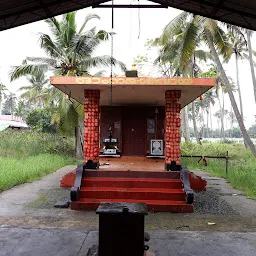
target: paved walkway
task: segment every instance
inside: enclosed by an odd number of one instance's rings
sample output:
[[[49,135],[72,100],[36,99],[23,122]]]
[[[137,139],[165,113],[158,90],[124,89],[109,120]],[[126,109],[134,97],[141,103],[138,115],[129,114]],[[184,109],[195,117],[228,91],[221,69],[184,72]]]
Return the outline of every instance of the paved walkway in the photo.
[[[52,206],[59,200],[68,198],[70,192],[59,188],[59,181],[62,176],[73,170],[75,166],[68,166],[35,182],[21,185],[7,191],[0,193],[0,256],[70,256],[86,256],[88,249],[97,243],[98,216],[93,212],[72,211],[68,209],[57,209]],[[208,180],[207,192],[196,193],[195,200],[195,213],[191,214],[152,213],[146,216],[146,228],[151,235],[150,248],[154,249],[159,256],[172,255],[220,256],[256,256],[256,201],[248,198],[240,191],[234,189],[223,179],[210,176],[207,172],[198,171],[194,172]],[[209,227],[208,222],[213,222],[217,224]]]
[[[14,228],[0,228],[0,255],[3,256],[86,256],[88,251],[93,245],[97,245],[98,235],[97,231],[57,229],[36,229]],[[256,256],[256,233],[203,232],[157,231],[150,231],[151,240],[148,244],[151,249],[156,252],[156,255],[163,256],[205,256],[209,255],[214,256]]]

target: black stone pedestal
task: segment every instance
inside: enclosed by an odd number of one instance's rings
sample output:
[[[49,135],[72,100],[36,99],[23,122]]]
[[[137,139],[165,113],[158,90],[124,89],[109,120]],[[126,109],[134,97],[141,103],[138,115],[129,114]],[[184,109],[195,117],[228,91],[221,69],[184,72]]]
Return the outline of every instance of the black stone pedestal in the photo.
[[[144,216],[148,213],[146,204],[142,203],[101,203],[96,212],[99,216],[99,242],[98,255],[101,256],[144,256]]]

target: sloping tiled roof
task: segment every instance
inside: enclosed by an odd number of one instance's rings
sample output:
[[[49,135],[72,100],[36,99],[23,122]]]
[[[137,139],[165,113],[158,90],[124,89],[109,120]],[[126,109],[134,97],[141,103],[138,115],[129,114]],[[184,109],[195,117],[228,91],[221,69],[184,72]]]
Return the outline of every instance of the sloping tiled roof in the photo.
[[[21,25],[55,16],[72,11],[88,7],[97,5],[101,3],[108,2],[103,0],[40,0],[36,1],[26,0],[9,0],[7,1],[1,1],[0,10],[0,31]],[[236,25],[254,30],[256,30],[256,1],[250,0],[171,0],[154,0],[152,2],[176,8],[197,14]],[[126,3],[130,1],[126,1]]]
[[[25,122],[22,118],[14,116],[15,115],[0,115],[0,120],[7,121],[11,121],[24,122],[25,124]]]

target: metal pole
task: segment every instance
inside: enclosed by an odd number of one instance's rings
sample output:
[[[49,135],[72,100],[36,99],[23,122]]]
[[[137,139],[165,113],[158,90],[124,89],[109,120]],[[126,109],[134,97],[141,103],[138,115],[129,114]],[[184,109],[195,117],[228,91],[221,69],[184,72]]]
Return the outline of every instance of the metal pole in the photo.
[[[228,160],[229,156],[228,155],[228,150],[226,153],[226,178],[228,178]]]

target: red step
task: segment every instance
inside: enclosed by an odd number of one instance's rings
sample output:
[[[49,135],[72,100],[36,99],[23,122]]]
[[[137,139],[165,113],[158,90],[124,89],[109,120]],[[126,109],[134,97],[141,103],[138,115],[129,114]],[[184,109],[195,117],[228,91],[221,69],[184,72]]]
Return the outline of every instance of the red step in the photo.
[[[143,171],[113,171],[93,170],[86,170],[84,174],[84,177],[103,177],[122,178],[147,178],[176,179],[180,179],[180,172],[176,171],[163,172]]]
[[[148,211],[153,212],[162,212],[183,213],[192,213],[194,209],[194,206],[183,201],[157,200],[145,200],[123,199],[107,199],[83,198],[78,201],[74,202],[71,202],[71,209],[74,210],[96,210],[101,202],[120,202],[141,203],[146,203],[147,205]]]
[[[118,178],[102,177],[96,178],[98,177],[87,177],[82,180],[82,187],[103,187],[130,188],[161,188],[176,189],[180,189],[182,188],[182,184],[181,180],[177,179],[171,179],[149,178]]]
[[[180,172],[158,172],[136,171],[118,171],[86,170],[83,178],[80,193],[80,201],[71,202],[71,209],[76,210],[96,210],[101,202],[128,202],[139,203],[143,202],[147,204],[148,210],[154,212],[179,212],[186,213],[193,212],[194,206],[186,203],[185,196],[183,189],[183,184],[180,178]]]
[[[181,201],[185,200],[185,195],[183,189],[174,189],[152,188],[122,188],[104,187],[98,188],[100,187],[82,187],[80,191],[80,197],[83,198],[112,199],[112,198],[119,199],[124,199],[147,200],[164,200]]]

